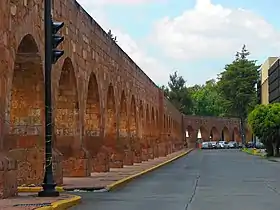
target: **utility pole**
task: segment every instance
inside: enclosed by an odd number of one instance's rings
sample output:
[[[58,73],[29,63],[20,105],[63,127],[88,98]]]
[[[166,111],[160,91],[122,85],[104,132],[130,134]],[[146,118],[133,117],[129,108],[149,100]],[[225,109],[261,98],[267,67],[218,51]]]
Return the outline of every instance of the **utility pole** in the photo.
[[[45,169],[44,180],[42,185],[43,189],[42,191],[38,193],[38,197],[55,197],[59,196],[59,192],[55,190],[56,184],[54,181],[53,173],[52,154],[52,137],[53,133],[52,126],[53,126],[52,119],[52,98],[51,83],[52,85],[51,78],[52,64],[55,64],[60,57],[64,54],[64,51],[58,50],[56,48],[65,38],[58,35],[57,36],[57,32],[64,26],[64,23],[53,22],[52,17],[51,11],[52,7],[52,0],[44,0],[44,14],[45,36]]]

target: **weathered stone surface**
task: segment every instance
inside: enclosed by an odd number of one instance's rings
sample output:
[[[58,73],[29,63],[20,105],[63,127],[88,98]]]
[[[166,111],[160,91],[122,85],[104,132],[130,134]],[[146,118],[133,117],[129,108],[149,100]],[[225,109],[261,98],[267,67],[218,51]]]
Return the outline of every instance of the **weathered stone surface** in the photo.
[[[42,148],[29,148],[27,149],[20,148],[16,149],[13,149],[9,151],[9,157],[16,161],[18,171],[17,178],[17,182],[19,186],[24,185],[41,185],[43,181],[44,175],[44,164],[45,160],[44,153],[44,149]],[[63,180],[62,171],[61,154],[55,151],[53,151],[53,159],[52,159],[54,175],[55,182],[59,185],[61,185]]]
[[[0,198],[5,198],[12,197],[17,195],[17,165],[16,161],[9,157],[9,155],[4,153],[0,153]]]
[[[65,39],[61,46],[66,54],[52,68],[52,95],[54,156],[53,157],[56,183],[62,185],[62,176],[90,176],[90,172],[107,172],[113,167],[120,167],[166,155],[181,149],[186,141],[189,147],[195,147],[196,135],[200,127],[204,138],[208,138],[212,129],[213,139],[218,139],[223,129],[227,137],[234,133],[235,139],[239,141],[237,119],[208,118],[188,116],[184,116],[165,98],[163,93],[150,79],[114,41],[110,39],[106,32],[90,17],[84,11],[76,1],[55,0],[53,7],[53,15],[55,20],[65,20],[65,26],[61,31]],[[0,151],[7,151],[17,161],[18,169],[0,171],[0,195],[2,188],[3,197],[14,195],[12,181],[17,176],[18,184],[38,184],[42,182],[45,136],[44,70],[43,72],[44,44],[43,1],[34,0],[22,1],[0,0]],[[185,136],[185,130],[189,130],[190,138]]]

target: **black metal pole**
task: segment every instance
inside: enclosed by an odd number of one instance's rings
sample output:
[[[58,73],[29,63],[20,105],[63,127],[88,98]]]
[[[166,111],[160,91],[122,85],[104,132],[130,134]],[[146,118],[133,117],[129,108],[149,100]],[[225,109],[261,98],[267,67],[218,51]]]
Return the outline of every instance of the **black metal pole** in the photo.
[[[59,196],[59,192],[55,190],[56,185],[54,182],[52,164],[52,125],[53,127],[52,120],[52,106],[51,83],[51,79],[52,59],[51,54],[52,56],[52,19],[51,10],[52,6],[51,4],[51,0],[45,0],[44,14],[45,32],[45,169],[44,180],[42,186],[44,191],[39,192],[38,195],[40,197],[55,197]]]

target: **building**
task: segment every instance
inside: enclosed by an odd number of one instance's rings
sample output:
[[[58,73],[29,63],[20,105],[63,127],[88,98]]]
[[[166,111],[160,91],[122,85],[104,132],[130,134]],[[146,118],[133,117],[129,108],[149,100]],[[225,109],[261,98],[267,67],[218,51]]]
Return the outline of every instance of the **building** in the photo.
[[[278,58],[279,57],[270,57],[262,64],[261,69],[261,81],[259,95],[261,104],[268,104],[270,100],[269,99],[269,70]]]
[[[268,81],[269,85],[268,91],[269,93],[269,103],[271,103],[280,102],[280,59],[278,58],[271,66],[269,69],[268,73],[269,77]]]

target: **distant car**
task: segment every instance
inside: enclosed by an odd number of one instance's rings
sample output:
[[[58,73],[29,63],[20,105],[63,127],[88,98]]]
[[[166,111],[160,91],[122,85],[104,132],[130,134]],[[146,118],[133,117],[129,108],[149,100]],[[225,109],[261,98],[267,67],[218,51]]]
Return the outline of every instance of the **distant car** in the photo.
[[[210,142],[203,142],[201,148],[202,149],[210,149],[211,145]]]
[[[243,145],[240,141],[238,144],[237,142],[237,146],[239,149],[243,148]]]
[[[254,147],[254,143],[252,142],[247,142],[245,146],[247,147],[245,148],[253,148]]]
[[[261,142],[256,142],[255,147],[257,149],[264,149],[265,147],[263,143]]]
[[[230,149],[234,149],[237,148],[237,143],[233,141],[230,141],[228,144]]]
[[[219,144],[221,149],[228,149],[229,147],[228,143],[225,141],[219,141],[218,144]]]
[[[211,141],[210,143],[212,147],[212,149],[217,149],[217,142],[215,141]]]

